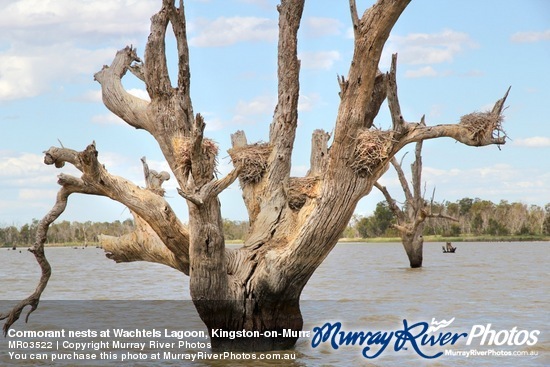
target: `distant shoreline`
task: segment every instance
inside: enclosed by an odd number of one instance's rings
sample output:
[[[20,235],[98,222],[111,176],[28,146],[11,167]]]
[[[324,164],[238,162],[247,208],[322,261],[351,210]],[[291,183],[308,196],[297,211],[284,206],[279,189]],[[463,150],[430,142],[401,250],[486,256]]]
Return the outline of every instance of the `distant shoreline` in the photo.
[[[450,242],[550,242],[550,236],[519,236],[476,236],[454,237],[432,236],[424,236],[425,243]],[[376,238],[343,238],[339,239],[339,243],[401,243],[401,239],[398,237],[378,237]],[[49,243],[45,244],[45,247],[72,247],[76,249],[93,248],[101,248],[99,243],[91,242],[86,245],[83,243]],[[239,245],[243,244],[243,240],[229,240],[225,242],[228,245]],[[29,246],[17,246],[16,249],[27,249]],[[2,246],[0,248],[12,250],[12,246]]]
[[[441,242],[546,242],[550,241],[550,236],[518,235],[516,236],[472,236],[454,237],[432,236],[424,236],[424,243]],[[378,237],[376,238],[341,238],[338,242],[354,242],[377,243],[395,243],[393,242],[401,243],[401,237]]]

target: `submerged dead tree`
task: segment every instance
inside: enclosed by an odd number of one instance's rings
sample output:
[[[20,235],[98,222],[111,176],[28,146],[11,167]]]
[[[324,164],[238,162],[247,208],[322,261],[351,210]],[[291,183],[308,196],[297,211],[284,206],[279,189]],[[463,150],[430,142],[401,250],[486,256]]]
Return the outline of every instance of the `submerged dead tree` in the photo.
[[[134,128],[146,130],[155,138],[188,205],[189,225],[184,227],[163,197],[153,190],[142,188],[106,170],[94,143],[81,151],[52,147],[45,154],[45,162],[59,168],[68,163],[82,172],[81,178],[63,174],[59,175],[60,193],[56,208],[63,208],[70,193],[78,193],[106,196],[123,204],[145,222],[156,235],[150,238],[146,252],[119,239],[117,251],[111,250],[116,261],[151,260],[151,252],[158,251],[154,260],[177,268],[190,277],[190,293],[199,315],[209,329],[275,331],[302,329],[303,321],[299,301],[301,292],[313,273],[334,247],[352,215],[358,201],[372,190],[373,185],[386,170],[392,157],[407,144],[433,138],[451,137],[464,144],[475,146],[505,143],[505,136],[500,136],[500,116],[506,96],[496,103],[494,110],[472,124],[464,123],[429,126],[404,120],[400,113],[394,67],[387,73],[382,73],[378,67],[383,47],[393,27],[410,0],[380,0],[359,18],[354,0],[349,1],[354,35],[354,54],[347,76],[338,77],[340,102],[332,136],[321,130],[314,131],[309,173],[303,178],[290,177],[291,161],[298,119],[300,61],[297,57],[297,36],[305,0],[282,0],[277,9],[279,16],[278,61],[278,97],[266,144],[249,144],[243,131],[236,132],[232,137],[233,147],[229,152],[235,169],[219,180],[215,175],[218,147],[204,136],[205,120],[193,111],[190,90],[189,54],[183,1],[163,0],[161,8],[151,19],[151,31],[142,61],[133,47],[126,47],[118,52],[110,66],[106,66],[94,76],[101,85],[104,105]],[[218,195],[238,178],[250,220],[250,232],[243,246],[237,249],[226,249]],[[253,351],[284,349],[295,345],[297,335],[256,339],[211,337],[213,349]],[[169,77],[165,49],[165,37],[169,24],[175,34],[178,56],[177,81],[173,85]],[[121,80],[128,70],[144,81],[151,102],[132,96],[123,88]],[[374,119],[387,97],[394,122],[388,130],[379,131],[372,128]],[[4,331],[18,318],[21,308],[19,304],[7,317]],[[29,304],[36,304],[43,286]],[[55,215],[42,222],[45,230]],[[43,250],[41,236],[35,247]]]
[[[402,209],[398,206],[396,201],[385,187],[376,182],[375,187],[379,189],[383,194],[389,206],[395,217],[397,222],[393,227],[399,231],[402,242],[410,263],[411,268],[417,268],[422,266],[423,258],[423,234],[426,218],[436,218],[447,219],[457,221],[457,219],[442,213],[433,213],[431,209],[432,206],[427,203],[421,190],[422,161],[421,152],[423,143],[420,141],[416,143],[415,154],[415,160],[411,166],[412,180],[412,191],[402,168],[402,164],[394,157],[390,161],[396,172],[405,196],[405,202]],[[420,124],[425,125],[423,117]]]

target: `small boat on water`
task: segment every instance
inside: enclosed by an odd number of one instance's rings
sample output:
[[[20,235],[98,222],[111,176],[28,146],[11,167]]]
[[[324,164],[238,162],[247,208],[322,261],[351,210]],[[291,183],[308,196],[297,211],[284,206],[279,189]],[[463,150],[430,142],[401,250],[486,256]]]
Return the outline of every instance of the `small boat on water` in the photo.
[[[446,246],[442,246],[443,252],[444,253],[455,253],[456,249],[456,247],[453,247],[451,243],[447,241]]]

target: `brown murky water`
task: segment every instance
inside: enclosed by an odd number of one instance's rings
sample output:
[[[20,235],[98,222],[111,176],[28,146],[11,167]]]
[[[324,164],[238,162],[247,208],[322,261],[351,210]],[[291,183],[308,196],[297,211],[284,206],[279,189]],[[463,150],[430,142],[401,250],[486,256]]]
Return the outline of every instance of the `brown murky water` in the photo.
[[[12,328],[17,331],[32,330],[94,330],[98,332],[106,329],[143,330],[179,330],[196,331],[197,335],[172,339],[175,343],[189,343],[173,350],[181,358],[152,360],[150,355],[158,350],[148,344],[151,338],[145,338],[146,347],[141,351],[131,346],[99,346],[91,344],[78,353],[98,353],[125,354],[135,358],[129,361],[106,359],[95,361],[68,360],[58,361],[31,359],[32,350],[7,344],[11,340],[32,340],[18,337],[0,338],[0,366],[60,365],[65,366],[280,366],[409,366],[413,365],[442,366],[550,366],[550,304],[548,267],[549,243],[459,243],[456,254],[442,254],[441,244],[425,244],[424,269],[410,269],[400,244],[339,244],[313,276],[303,293],[301,305],[305,323],[304,330],[311,332],[310,337],[299,338],[294,350],[271,354],[241,355],[236,359],[190,361],[182,360],[183,355],[209,354],[208,339],[197,333],[206,330],[189,301],[187,277],[161,265],[143,263],[117,264],[105,258],[101,249],[47,248],[54,272],[39,308],[26,324],[21,320]],[[0,249],[0,312],[31,293],[39,276],[39,270],[31,253]],[[371,356],[380,350],[381,339],[369,338],[361,345],[330,345],[331,338],[314,348],[315,330],[328,322],[333,325],[340,321],[343,331],[361,331],[379,335],[394,333],[386,348],[376,358],[366,359],[361,353]],[[449,326],[435,331],[434,335],[480,334],[467,345],[467,336],[459,337],[455,343],[421,344],[421,337],[399,344],[397,334],[409,328],[409,335],[417,335],[424,324],[455,318]],[[112,341],[112,338],[67,338],[49,339],[57,343],[66,340],[76,342]],[[69,354],[76,351],[67,346],[44,352]],[[418,354],[432,356],[444,352],[439,358],[425,359]],[[273,360],[281,356],[295,359],[291,361]],[[139,351],[148,355],[146,360],[139,360]],[[16,361],[15,353],[28,357]],[[482,346],[482,335],[485,331],[488,335]],[[141,342],[139,338],[123,340]],[[491,332],[495,339],[490,343]]]

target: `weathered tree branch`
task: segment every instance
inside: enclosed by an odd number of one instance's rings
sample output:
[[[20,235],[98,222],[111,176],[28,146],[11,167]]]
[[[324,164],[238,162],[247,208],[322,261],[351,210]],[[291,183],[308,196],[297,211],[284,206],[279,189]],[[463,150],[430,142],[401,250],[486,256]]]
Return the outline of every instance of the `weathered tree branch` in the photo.
[[[367,109],[365,113],[363,128],[370,128],[373,124],[375,118],[378,114],[383,102],[386,98],[388,87],[388,75],[380,72],[376,75],[374,86],[370,103],[367,105]]]
[[[102,70],[98,72],[94,75],[94,79],[100,83],[102,88],[102,99],[105,106],[112,112],[130,125],[138,129],[144,129],[150,132],[151,128],[147,114],[147,109],[149,102],[143,100],[127,92],[122,85],[121,79],[134,61],[141,62],[137,55],[136,50],[130,46],[118,51],[110,66],[104,66]]]
[[[470,114],[462,117],[461,122],[456,124],[444,124],[433,126],[426,126],[423,119],[418,123],[406,123],[401,137],[393,143],[388,154],[392,156],[409,143],[438,138],[443,137],[450,137],[468,146],[473,146],[502,145],[506,143],[506,135],[503,131],[501,124],[503,118],[502,113],[503,105],[508,95],[510,87],[503,97],[496,102],[495,106],[491,112]]]
[[[387,90],[388,104],[392,120],[393,129],[399,136],[405,128],[405,123],[404,119],[402,115],[397,93],[396,69],[397,67],[397,54],[393,54],[392,59],[390,71],[388,74],[388,83],[389,85]]]
[[[326,165],[326,160],[328,152],[328,141],[330,138],[330,134],[320,129],[315,129],[312,135],[312,143],[310,159],[310,169],[307,176],[320,176],[324,172]]]
[[[356,38],[358,36],[357,34],[359,27],[359,19],[357,10],[356,1],[354,0],[349,0],[349,6],[353,29]]]
[[[410,0],[389,1],[383,0],[376,3],[372,8],[365,12],[359,22],[359,26],[355,32],[354,45],[354,54],[347,78],[348,84],[345,93],[341,93],[341,101],[335,129],[333,149],[331,154],[333,165],[342,165],[341,159],[349,155],[349,151],[353,149],[354,145],[352,141],[360,128],[372,125],[372,121],[367,121],[367,116],[373,109],[368,107],[372,103],[376,76],[379,72],[378,67],[383,47],[393,26],[410,1]]]
[[[83,172],[82,178],[78,179],[68,175],[60,175],[61,184],[68,184],[78,188],[79,192],[108,197],[123,204],[146,221],[157,234],[162,241],[181,263],[183,268],[187,269],[189,262],[189,235],[187,230],[178,219],[168,203],[159,195],[147,189],[143,189],[123,178],[109,174],[98,160],[98,153],[93,143],[82,152],[75,155],[74,151],[63,148],[50,148],[46,153],[45,164],[57,164],[68,161]]]
[[[147,189],[163,197],[166,191],[162,188],[162,184],[166,181],[169,180],[170,176],[168,172],[164,171],[158,172],[154,170],[150,170],[148,165],[146,161],[146,157],[142,157],[141,159],[143,167],[146,184]]]
[[[41,276],[38,284],[34,292],[28,297],[20,302],[8,313],[4,314],[0,314],[0,320],[6,320],[3,327],[4,336],[6,336],[9,329],[19,318],[21,313],[26,306],[31,307],[26,316],[26,322],[28,322],[29,315],[37,309],[41,296],[48,283],[51,273],[51,267],[45,255],[44,248],[44,244],[47,239],[47,233],[50,225],[62,214],[66,207],[69,195],[75,191],[73,189],[63,186],[58,192],[55,204],[49,212],[42,219],[38,224],[35,242],[28,250],[33,253],[41,269]]]
[[[272,192],[286,184],[290,175],[291,158],[298,118],[299,81],[300,61],[297,56],[297,36],[304,5],[304,0],[283,0],[277,8],[279,12],[278,71],[278,100],[270,130],[270,143],[273,149],[267,174],[268,191]]]
[[[118,237],[102,235],[99,237],[99,241],[108,258],[118,263],[124,262],[143,261],[152,262],[166,265],[184,273],[188,271],[184,263],[179,260],[166,246],[145,220],[144,220],[135,213],[131,212],[134,218],[135,230],[128,234]]]
[[[190,102],[190,80],[189,57],[189,50],[187,41],[186,24],[183,0],[179,0],[179,8],[173,8],[169,15],[170,22],[172,25],[177,44],[178,56],[178,90],[184,97],[185,100]]]
[[[145,63],[145,78],[147,90],[153,102],[158,98],[170,98],[173,92],[166,62],[165,41],[166,30],[169,20],[169,16],[174,6],[174,0],[163,0],[163,4],[161,10],[151,17],[151,24],[150,35],[147,42],[144,55]]]
[[[146,261],[158,263],[169,266],[184,273],[188,272],[188,262],[183,262],[178,259],[172,251],[170,251],[148,224],[140,217],[135,212],[131,211],[136,228],[135,232],[119,237],[108,236],[102,235],[99,240],[103,248],[106,252],[107,257],[117,262]],[[58,183],[65,189],[73,193],[78,193],[91,195],[106,196],[103,192],[79,178],[63,173],[59,175]]]
[[[392,157],[391,162],[391,163],[395,170],[398,176],[399,181],[404,192],[406,201],[411,203],[414,201],[414,197],[410,189],[408,184],[407,179],[400,165],[395,157]]]
[[[439,213],[435,214],[430,212],[426,214],[426,217],[430,218],[441,219],[446,219],[451,220],[456,222],[460,221],[458,219],[452,216],[447,215],[442,213]]]
[[[415,150],[415,159],[411,166],[412,179],[413,193],[414,201],[410,203],[413,204],[415,210],[425,207],[424,197],[421,191],[421,187],[422,183],[421,181],[422,173],[422,160],[421,153],[423,144],[423,140],[416,143]]]
[[[376,182],[374,185],[384,196],[390,208],[390,209],[394,215],[398,220],[398,223],[401,222],[405,221],[405,217],[403,212],[398,206],[396,201],[391,195],[385,186],[381,185],[380,183]]]

